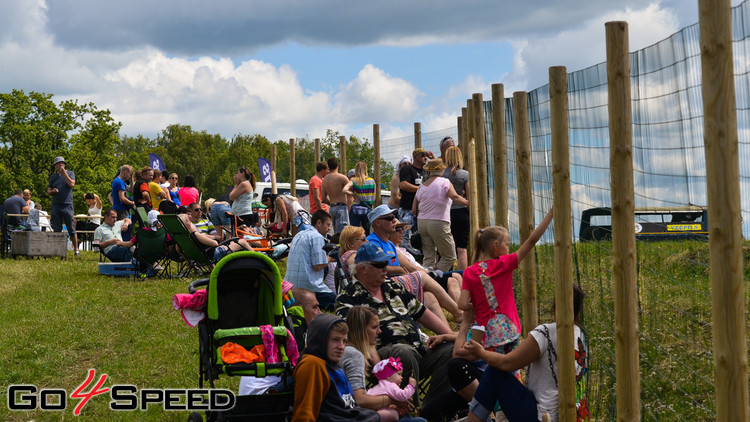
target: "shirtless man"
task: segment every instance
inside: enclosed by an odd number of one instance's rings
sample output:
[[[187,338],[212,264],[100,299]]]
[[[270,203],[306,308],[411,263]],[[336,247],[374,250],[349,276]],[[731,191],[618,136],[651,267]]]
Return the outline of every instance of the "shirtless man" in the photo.
[[[349,225],[349,221],[347,201],[347,195],[343,192],[343,188],[348,184],[349,180],[346,175],[339,173],[338,168],[338,162],[335,157],[331,157],[327,161],[329,173],[324,177],[322,185],[322,194],[323,202],[330,205],[330,213],[332,217],[334,233],[340,233],[344,227]]]

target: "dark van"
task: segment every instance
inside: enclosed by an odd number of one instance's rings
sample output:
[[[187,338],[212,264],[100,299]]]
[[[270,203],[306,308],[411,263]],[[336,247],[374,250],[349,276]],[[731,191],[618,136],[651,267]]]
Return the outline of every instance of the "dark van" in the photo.
[[[697,206],[686,206],[684,207],[663,207],[635,208],[635,232],[637,240],[674,240],[687,239],[708,240],[708,227],[707,208]],[[604,207],[586,209],[582,213],[579,234],[580,241],[589,241],[610,240],[612,236],[611,209]]]

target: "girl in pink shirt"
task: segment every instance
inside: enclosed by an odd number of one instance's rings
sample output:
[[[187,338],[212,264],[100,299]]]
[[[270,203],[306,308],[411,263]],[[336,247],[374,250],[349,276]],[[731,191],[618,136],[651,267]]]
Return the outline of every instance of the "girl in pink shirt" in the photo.
[[[416,380],[413,378],[409,378],[409,383],[403,388],[400,387],[403,379],[403,366],[398,357],[396,358],[391,357],[380,361],[373,367],[372,372],[378,379],[378,384],[367,391],[368,395],[376,396],[381,395],[386,395],[395,401],[402,402],[409,400],[416,391]],[[399,419],[398,413],[395,408],[385,407],[377,411],[381,418],[381,422],[391,421],[395,421]]]
[[[513,271],[518,267],[518,263],[529,253],[548,227],[553,217],[553,213],[551,209],[541,223],[515,253],[509,254],[510,237],[505,228],[494,226],[479,230],[476,234],[473,261],[476,262],[464,271],[462,288],[458,303],[459,308],[465,311],[474,309],[476,324],[485,326],[486,333],[484,345],[486,349],[507,354],[519,344],[521,328],[513,292]]]

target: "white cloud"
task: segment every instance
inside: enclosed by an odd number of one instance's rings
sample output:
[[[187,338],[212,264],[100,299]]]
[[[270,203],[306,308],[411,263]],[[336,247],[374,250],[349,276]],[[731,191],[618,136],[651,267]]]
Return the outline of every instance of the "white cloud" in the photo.
[[[609,21],[627,21],[629,26],[629,51],[638,50],[665,38],[680,29],[675,11],[664,7],[657,1],[641,9],[626,8],[620,11],[610,12],[588,20],[552,35],[517,38],[512,41],[516,52],[511,73],[504,76],[512,90],[532,90],[549,82],[548,69],[552,66],[566,66],[568,72],[579,70],[606,60],[606,44],[605,23]]]
[[[393,77],[375,66],[368,64],[362,69],[354,80],[350,82],[335,95],[334,115],[344,122],[367,121],[398,121],[410,118],[418,110],[418,100],[423,94],[412,84],[402,79]]]

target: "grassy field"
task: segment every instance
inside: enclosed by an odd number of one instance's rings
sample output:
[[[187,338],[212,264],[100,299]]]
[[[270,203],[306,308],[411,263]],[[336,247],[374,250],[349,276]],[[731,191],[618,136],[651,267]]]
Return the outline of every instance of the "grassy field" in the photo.
[[[131,278],[116,278],[98,275],[97,254],[84,251],[81,259],[7,259],[0,261],[0,292],[4,298],[5,306],[0,307],[0,319],[4,333],[0,339],[0,376],[4,404],[0,410],[0,420],[20,421],[72,420],[73,409],[79,400],[69,399],[66,411],[36,411],[10,412],[7,407],[7,386],[14,384],[32,384],[40,388],[64,389],[69,395],[85,380],[90,367],[96,370],[96,381],[103,374],[109,375],[104,385],[129,384],[142,388],[198,388],[198,346],[197,329],[185,325],[178,311],[172,308],[171,298],[176,293],[187,293],[188,279],[150,279],[135,281]],[[83,409],[80,419],[94,421],[124,420],[185,421],[189,412],[167,412],[154,404],[145,412],[114,412],[109,409],[109,394],[91,398]],[[221,384],[226,388],[236,387],[236,381]]]
[[[708,242],[689,241],[685,242],[639,242],[637,246],[638,266],[638,308],[640,341],[639,345],[642,413],[643,421],[700,421],[715,420],[712,345],[712,329]],[[590,372],[588,392],[592,410],[599,421],[615,420],[615,415],[614,286],[611,270],[611,242],[595,242],[574,244],[574,282],[580,284],[587,295],[584,307],[583,327],[589,341]],[[551,270],[553,259],[551,246],[537,247],[539,285],[540,321],[550,321],[550,307],[554,294],[553,276]],[[746,309],[750,309],[750,247],[746,246],[744,252],[745,296]],[[521,292],[516,290],[516,300],[520,304]],[[746,317],[746,324],[750,325],[750,317]]]
[[[4,405],[0,409],[0,420],[21,421],[53,421],[74,419],[73,410],[78,401],[69,399],[65,411],[9,411],[7,407],[7,387],[14,384],[34,384],[37,388],[64,389],[69,396],[85,379],[89,368],[96,369],[96,380],[102,374],[108,374],[104,387],[129,383],[140,388],[198,388],[197,330],[186,325],[171,304],[172,294],[187,292],[188,279],[150,279],[135,281],[131,278],[112,278],[97,274],[97,254],[85,251],[80,259],[0,259],[0,290],[6,306],[0,307],[0,320],[4,333],[0,338],[0,378]],[[639,244],[639,299],[643,420],[714,420],[710,296],[708,273],[708,244],[699,242]],[[583,324],[588,336],[591,356],[589,395],[596,420],[614,420],[614,320],[612,304],[611,244],[605,243],[576,244],[576,279],[588,294]],[[188,412],[166,412],[158,405],[151,405],[147,411],[116,412],[109,409],[109,395],[105,394],[91,398],[78,420],[135,420],[174,421],[187,419]],[[539,246],[538,251],[539,319],[543,322],[551,321],[550,308],[553,296],[552,251],[550,246]],[[238,380],[222,377],[219,387],[236,389]],[[749,256],[745,256],[745,280],[750,279]],[[746,300],[750,295],[747,282],[745,288]],[[516,302],[521,303],[519,290]]]

